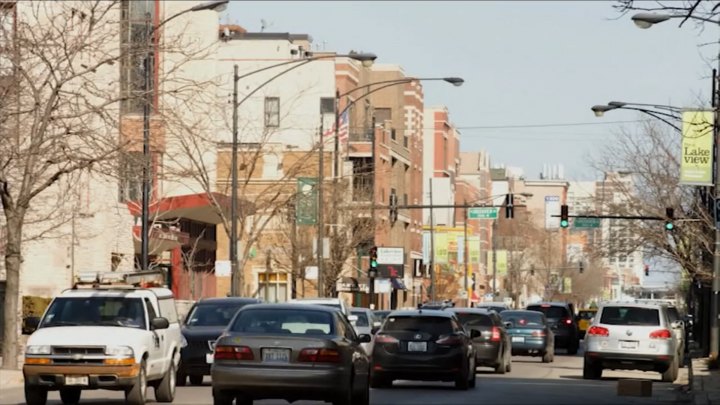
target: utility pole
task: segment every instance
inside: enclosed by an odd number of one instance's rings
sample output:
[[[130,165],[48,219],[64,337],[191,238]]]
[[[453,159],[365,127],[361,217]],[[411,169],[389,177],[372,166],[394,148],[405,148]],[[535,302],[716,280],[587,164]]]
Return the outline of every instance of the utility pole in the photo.
[[[467,296],[466,300],[466,304],[469,308],[470,305],[471,295],[469,287],[469,279],[468,248],[468,209],[467,206],[464,210],[464,228],[463,251],[464,273],[464,286]],[[464,201],[464,205],[467,205],[467,201]]]
[[[375,234],[377,229],[375,215],[375,202],[377,179],[376,166],[375,162],[376,156],[376,145],[375,126],[376,124],[375,117],[373,109],[371,120],[371,162],[372,168],[371,207],[370,209],[372,225],[372,246],[375,246]],[[368,284],[369,308],[373,310],[375,309],[375,277],[369,270],[368,275]]]
[[[435,276],[434,261],[435,257],[434,240],[434,225],[433,202],[433,197],[432,176],[429,179],[429,189],[430,211],[429,210],[430,219],[430,265],[429,269],[430,275],[430,281],[431,295],[430,293],[431,302],[435,302],[436,291],[435,284]]]
[[[320,131],[319,157],[318,188],[318,204],[317,221],[318,225],[317,236],[316,251],[318,275],[317,280],[317,293],[318,297],[324,297],[325,287],[324,283],[323,266],[324,240],[324,198],[323,194],[324,170],[324,123],[323,116],[321,113]]]
[[[492,286],[492,292],[493,302],[496,298],[496,293],[497,271],[497,219],[494,219],[492,227],[492,248],[493,252],[492,263],[493,267]]]
[[[230,219],[231,223],[230,238],[230,254],[231,276],[231,296],[240,296],[242,289],[242,277],[241,270],[238,265],[238,253],[237,249],[238,241],[238,209],[237,205],[238,193],[237,186],[238,188],[238,156],[237,158],[238,150],[238,82],[239,81],[238,64],[234,65],[233,86],[233,104],[232,127],[231,164],[231,196]]]
[[[149,210],[150,188],[150,171],[151,165],[150,142],[150,108],[152,100],[150,87],[151,75],[151,48],[153,45],[151,37],[151,16],[149,12],[145,16],[145,37],[148,41],[143,63],[144,71],[143,93],[144,97],[143,110],[143,145],[142,190],[141,235],[141,261],[140,266],[142,271],[148,270],[149,262]]]
[[[720,123],[717,121],[720,120],[720,79],[718,76],[718,69],[713,69],[713,86],[715,91],[713,95],[713,105],[715,108],[714,128],[715,148],[715,172],[714,185],[715,239],[713,259],[713,270],[711,300],[711,305],[710,353],[710,357],[717,360],[720,354]],[[720,65],[720,58],[718,62]]]

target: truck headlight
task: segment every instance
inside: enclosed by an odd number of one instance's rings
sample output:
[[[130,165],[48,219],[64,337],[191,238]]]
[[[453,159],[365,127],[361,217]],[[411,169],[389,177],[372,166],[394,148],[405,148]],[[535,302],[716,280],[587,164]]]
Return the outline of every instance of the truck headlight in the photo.
[[[107,346],[104,353],[108,356],[119,357],[134,357],[134,352],[132,348],[128,346]]]
[[[51,346],[49,345],[29,345],[26,349],[26,354],[31,355],[47,355],[51,354]]]

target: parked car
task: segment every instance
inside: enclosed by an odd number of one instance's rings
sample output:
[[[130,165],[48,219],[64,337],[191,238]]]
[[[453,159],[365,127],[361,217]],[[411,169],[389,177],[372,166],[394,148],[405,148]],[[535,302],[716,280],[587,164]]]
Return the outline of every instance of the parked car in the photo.
[[[472,339],[472,344],[475,350],[476,367],[481,366],[494,368],[496,374],[504,374],[511,371],[512,364],[511,341],[501,317],[493,310],[473,308],[453,308],[448,310],[453,311],[468,333],[476,329],[480,335]]]
[[[373,365],[371,384],[373,388],[391,387],[393,380],[445,381],[454,381],[456,388],[463,390],[475,387],[475,353],[470,339],[480,336],[477,330],[471,331],[469,336],[453,312],[441,310],[416,309],[418,310],[394,311],[390,313],[375,337],[372,359]]]
[[[373,311],[367,308],[352,308],[351,312],[357,319],[355,323],[355,329],[358,334],[366,334],[372,337],[379,329],[381,325],[381,322],[375,318]],[[372,354],[372,341],[362,344],[363,349],[370,355]]]
[[[578,329],[580,337],[584,338],[587,330],[593,318],[597,312],[597,308],[589,308],[587,309],[583,309],[579,310],[578,314],[576,317],[578,325]]]
[[[675,333],[673,333],[666,305],[658,304],[624,303],[606,303],[601,306],[586,335],[583,374],[584,379],[600,379],[604,369],[655,371],[661,373],[663,382],[673,382],[678,376],[680,355],[678,342]]]
[[[499,313],[503,311],[511,309],[506,303],[502,302],[482,302],[475,304],[476,309],[477,308],[484,308],[493,310]]]
[[[232,404],[235,399],[238,404],[249,404],[254,400],[271,399],[283,399],[291,402],[299,400],[320,400],[344,405],[369,404],[369,358],[360,345],[370,341],[370,335],[357,335],[345,317],[338,310],[315,305],[294,304],[257,304],[245,306],[239,311],[226,331],[217,341],[211,373],[213,398],[216,405]]]
[[[579,347],[580,336],[579,332],[573,304],[564,302],[545,302],[541,303],[528,305],[526,309],[543,313],[554,334],[555,340],[555,348],[565,348],[568,354],[573,355],[577,354]]]
[[[500,315],[504,323],[511,341],[511,349],[512,355],[525,355],[541,357],[544,363],[549,363],[554,361],[554,334],[544,314],[536,311],[518,310],[511,310],[507,311],[503,311]]]
[[[204,376],[210,375],[210,370],[213,359],[213,350],[217,339],[230,322],[238,310],[247,304],[260,303],[260,299],[233,297],[226,297],[222,298],[212,298],[200,300],[192,306],[182,326],[182,332],[188,344],[181,351],[181,359],[177,373],[177,385],[181,386],[185,385],[188,378],[193,386],[202,384]]]

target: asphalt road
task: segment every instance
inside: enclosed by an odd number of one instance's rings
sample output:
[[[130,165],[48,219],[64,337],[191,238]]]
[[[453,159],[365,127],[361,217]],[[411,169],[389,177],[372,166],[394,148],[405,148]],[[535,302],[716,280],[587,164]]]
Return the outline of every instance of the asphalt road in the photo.
[[[478,368],[477,388],[467,391],[456,391],[450,383],[436,383],[397,381],[391,389],[371,390],[371,404],[533,404],[671,404],[678,398],[677,387],[684,382],[682,376],[675,384],[661,383],[658,373],[604,371],[602,381],[582,380],[582,355],[570,356],[560,353],[556,354],[555,363],[543,364],[538,358],[522,357],[513,357],[513,371],[504,375],[493,375],[489,369]],[[623,378],[637,378],[653,380],[652,397],[617,397],[617,380]],[[174,404],[212,404],[210,384],[207,378],[205,384],[199,387],[178,387]],[[108,391],[87,391],[82,393],[81,404],[102,405],[123,404],[123,393]],[[0,404],[24,404],[22,389],[0,390]],[[49,404],[61,404],[57,392],[50,394]],[[286,401],[256,401],[256,404],[286,404]],[[316,402],[297,402],[294,404],[319,404]],[[149,395],[151,402],[155,399],[150,388]]]

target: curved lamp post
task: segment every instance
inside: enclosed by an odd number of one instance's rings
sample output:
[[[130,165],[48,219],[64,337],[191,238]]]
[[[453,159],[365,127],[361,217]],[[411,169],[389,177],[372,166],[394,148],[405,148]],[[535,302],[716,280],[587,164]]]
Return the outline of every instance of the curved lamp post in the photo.
[[[638,111],[648,115],[663,122],[678,131],[682,131],[680,127],[670,121],[680,119],[679,112],[680,114],[681,109],[673,106],[637,103],[632,103],[616,101],[612,101],[605,105],[594,105],[591,109],[596,117],[602,117],[606,112],[619,109]],[[648,108],[652,108],[663,111],[653,111]]]
[[[234,65],[233,84],[233,109],[231,167],[231,203],[230,212],[231,222],[230,239],[231,289],[231,296],[240,296],[243,274],[238,262],[238,253],[237,249],[238,239],[238,208],[237,204],[238,194],[238,175],[237,171],[238,165],[237,157],[238,149],[238,108],[253,95],[269,83],[295,69],[317,60],[345,57],[359,61],[365,66],[371,66],[378,56],[372,53],[353,53],[346,54],[327,54],[314,56],[309,52],[310,58],[296,59],[271,65],[240,75],[238,64]],[[261,84],[238,101],[238,82],[243,79],[262,72],[287,65],[294,65],[276,74]],[[319,197],[322,202],[322,195],[320,186]],[[318,272],[320,273],[320,263],[318,263]],[[318,252],[322,253],[322,249],[318,247]]]

